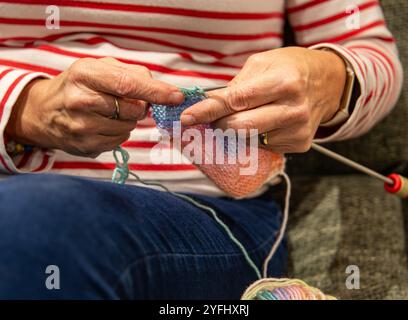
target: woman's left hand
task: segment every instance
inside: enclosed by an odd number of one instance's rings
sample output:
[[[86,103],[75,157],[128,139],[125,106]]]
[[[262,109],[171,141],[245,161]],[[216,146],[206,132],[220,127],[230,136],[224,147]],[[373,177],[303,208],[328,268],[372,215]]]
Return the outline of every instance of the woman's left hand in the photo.
[[[305,152],[309,149],[316,132],[320,124],[329,120],[334,116],[339,107],[346,80],[346,68],[343,60],[332,51],[314,50],[297,47],[288,47],[256,54],[251,56],[237,76],[229,83],[227,88],[214,91],[209,93],[209,98],[192,106],[183,112],[181,119],[182,125],[189,125],[211,123],[216,127],[223,129],[231,128],[236,129],[257,129],[259,134],[268,132],[268,146],[275,152],[282,153]]]

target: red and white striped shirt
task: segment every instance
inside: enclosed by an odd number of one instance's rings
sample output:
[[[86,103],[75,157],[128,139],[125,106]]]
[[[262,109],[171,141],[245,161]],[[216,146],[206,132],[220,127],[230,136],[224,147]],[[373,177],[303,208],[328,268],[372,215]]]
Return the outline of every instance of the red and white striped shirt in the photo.
[[[330,47],[345,58],[353,68],[361,90],[361,94],[348,120],[334,133],[319,141],[328,141],[346,139],[365,133],[390,112],[398,97],[402,83],[402,71],[394,39],[387,28],[379,2],[371,0],[255,0],[248,1],[222,0],[193,1],[189,0],[43,0],[34,1],[24,0],[15,1],[7,0],[0,3],[0,135],[2,135],[17,98],[28,82],[37,77],[45,76],[52,77],[64,70],[78,58],[112,56],[124,62],[144,65],[151,70],[155,78],[183,87],[223,85],[234,77],[250,54],[281,47],[283,40],[283,29],[286,13],[293,28],[298,46]],[[156,142],[148,140],[156,126],[150,118],[138,124],[129,141],[124,144],[130,153],[130,168],[146,179],[160,180],[175,190],[222,196],[221,191],[198,170],[193,165],[177,163],[151,164],[149,152]],[[111,177],[114,162],[111,152],[102,154],[96,159],[83,158],[66,154],[60,151],[35,150],[22,156],[12,157],[7,154],[3,139],[0,139],[0,172],[9,173],[50,170],[54,172],[107,179]],[[48,14],[46,8],[51,5],[57,5],[60,10],[60,30],[47,29],[45,25]],[[358,7],[360,28],[355,29],[350,28],[348,9]]]

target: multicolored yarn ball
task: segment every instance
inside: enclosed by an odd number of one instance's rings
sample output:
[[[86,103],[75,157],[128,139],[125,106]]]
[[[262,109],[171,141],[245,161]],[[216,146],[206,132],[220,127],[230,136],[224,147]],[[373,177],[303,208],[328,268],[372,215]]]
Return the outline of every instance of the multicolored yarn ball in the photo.
[[[262,279],[254,283],[246,290],[241,299],[244,300],[337,300],[335,297],[325,294],[318,289],[310,286],[301,280],[295,279],[289,279],[283,278],[279,279],[270,278],[266,279]]]

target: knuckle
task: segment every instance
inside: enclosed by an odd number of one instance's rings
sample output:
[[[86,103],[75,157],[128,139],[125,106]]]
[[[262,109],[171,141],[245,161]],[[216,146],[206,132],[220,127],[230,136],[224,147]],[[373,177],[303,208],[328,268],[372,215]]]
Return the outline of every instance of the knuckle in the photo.
[[[275,153],[287,153],[291,152],[291,148],[288,147],[290,146],[282,142],[277,141],[273,141],[275,142],[269,144],[263,147]]]
[[[141,120],[147,117],[148,111],[147,102],[141,101],[137,101],[135,102],[128,102],[121,107],[121,111],[120,115],[122,120]]]
[[[239,82],[237,78],[237,76],[235,77],[227,83],[227,87],[230,87],[238,84]]]
[[[302,107],[304,106],[297,108],[294,111],[293,117],[296,122],[299,123],[304,124],[308,124],[310,119],[310,115],[307,107]]]
[[[311,130],[308,126],[304,126],[294,135],[294,139],[296,142],[301,144],[306,143],[308,142],[311,136]]]
[[[301,148],[300,152],[304,153],[309,151],[311,147],[311,143],[307,142],[301,145]]]
[[[308,139],[309,139],[311,143],[311,141],[313,138],[317,129],[316,127],[316,130],[310,121],[305,127],[305,132],[306,130],[305,134],[307,138]]]
[[[64,98],[64,106],[68,109],[77,109],[81,107],[81,97],[77,90],[65,90],[63,100]]]
[[[66,92],[64,92],[64,106],[68,109],[72,110],[76,110],[85,108],[93,106],[95,102],[93,98],[83,94],[79,89],[74,89],[76,90],[70,90]]]
[[[88,154],[87,157],[94,159],[95,159],[102,153],[100,152],[96,152],[94,153]]]
[[[283,80],[282,85],[283,88],[286,93],[291,94],[300,95],[306,91],[307,82],[306,78],[297,71],[293,71]]]
[[[208,110],[202,110],[194,109],[197,111],[195,115],[195,118],[199,121],[203,121],[203,120],[211,122],[216,120],[220,118],[221,111],[217,109],[213,108],[209,108]]]
[[[150,97],[151,100],[156,101],[162,101],[166,100],[166,94],[154,86],[148,86],[142,90],[140,91],[144,91],[145,95],[145,96]]]
[[[69,126],[69,130],[73,136],[77,137],[81,137],[86,138],[97,131],[97,127],[88,122],[87,122],[83,120],[75,120],[77,121],[72,121]]]
[[[142,120],[147,117],[148,113],[148,107],[146,102],[142,102],[141,107],[136,109],[138,110],[138,113],[136,117],[136,120]]]
[[[295,152],[303,153],[309,151],[311,147],[312,142],[311,139],[307,138],[309,139],[303,140],[303,141],[296,144]]]
[[[284,145],[280,145],[276,147],[273,147],[272,145],[271,149],[275,152],[282,153],[289,153],[294,152],[293,149],[293,147],[285,144]]]
[[[305,77],[301,76],[300,77],[296,79],[296,82],[301,92],[305,92],[307,87],[307,79]]]
[[[261,53],[256,53],[252,55],[248,58],[247,62],[249,62],[255,64],[259,64],[263,63],[264,57],[265,56]]]
[[[150,75],[150,71],[146,66],[138,65],[136,66],[138,71],[143,74],[148,75]]]
[[[73,63],[71,65],[69,68],[68,76],[72,79],[74,80],[78,80],[82,79],[83,76],[85,76],[85,71],[87,66],[95,61],[95,59],[91,58],[82,58],[77,60]]]
[[[85,155],[87,157],[91,157],[99,155],[101,152],[102,151],[98,150],[98,147],[94,145],[94,144],[87,139],[88,140],[82,141],[84,142],[77,147],[77,148],[81,154]]]
[[[289,127],[290,127],[291,123],[291,119],[287,117],[283,116],[279,117],[277,117],[274,121],[274,127],[276,127],[278,129],[283,129]]]
[[[237,88],[235,89],[230,91],[227,95],[225,100],[225,104],[228,110],[234,112],[236,112],[249,109],[250,105],[249,101],[252,94],[251,90],[242,88]]]
[[[119,62],[118,60],[112,57],[102,57],[104,58],[99,58],[100,61],[107,62]]]
[[[69,131],[76,137],[81,136],[85,136],[87,132],[87,129],[83,122],[82,122],[74,121],[76,122],[71,122],[71,124],[69,126]]]
[[[129,140],[131,134],[129,133],[131,132],[127,132],[126,134],[122,136],[120,140],[120,144],[127,141],[128,140]]]
[[[124,135],[130,134],[130,132],[134,130],[136,126],[137,122],[137,120],[127,120],[126,123],[123,123],[123,127],[120,133]]]
[[[306,77],[303,75],[298,71],[294,71],[293,74],[292,78],[292,82],[296,84],[300,90],[302,90],[306,87],[307,81]]]
[[[100,151],[104,152],[113,150],[113,149],[119,145],[120,145],[130,139],[130,132],[127,132],[127,133],[120,136],[120,137],[108,142],[108,143],[103,144],[102,150]]]
[[[298,90],[298,88],[295,81],[291,78],[288,77],[282,80],[282,84],[281,86],[284,92],[289,95],[297,94]]]
[[[117,75],[116,80],[116,85],[115,92],[120,96],[127,96],[131,94],[134,89],[132,80],[130,78],[129,74],[125,72],[122,72]]]
[[[243,129],[249,132],[254,129],[257,129],[257,127],[255,123],[252,119],[245,119],[235,124],[233,128],[236,129]]]

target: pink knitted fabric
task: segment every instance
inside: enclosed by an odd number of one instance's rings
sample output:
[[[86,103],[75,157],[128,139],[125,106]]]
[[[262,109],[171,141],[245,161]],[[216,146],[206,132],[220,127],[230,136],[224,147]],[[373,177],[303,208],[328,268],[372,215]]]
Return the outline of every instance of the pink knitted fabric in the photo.
[[[179,131],[182,135],[187,129],[196,129],[194,137],[194,143],[200,143],[197,148],[192,148],[190,141],[173,141],[173,146],[180,148],[184,155],[192,159],[202,159],[197,163],[192,162],[221,189],[229,195],[235,198],[241,198],[258,190],[265,182],[274,177],[284,170],[284,156],[256,146],[251,146],[247,143],[242,149],[236,148],[238,144],[236,139],[232,144],[230,140],[226,143],[222,143],[214,137],[209,141],[205,139],[206,130],[211,129],[211,125],[202,125],[179,128],[176,132],[175,122],[179,121],[181,113],[190,106],[206,98],[205,93],[199,88],[182,89],[185,95],[185,101],[180,105],[176,106],[156,105],[152,105],[153,115],[157,125],[161,129],[165,129],[171,136],[176,137],[175,133]],[[245,152],[249,156],[257,153],[257,158],[246,162],[240,161],[236,151]],[[220,163],[214,158],[218,152],[224,152],[224,160]],[[200,151],[201,155],[195,153]],[[238,161],[230,161],[235,159]]]

